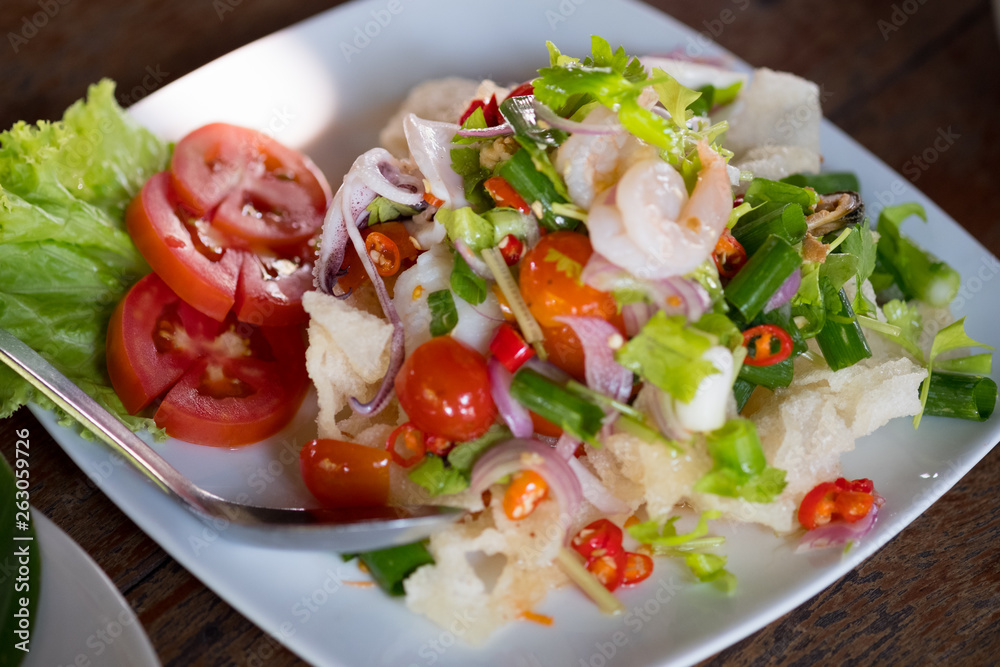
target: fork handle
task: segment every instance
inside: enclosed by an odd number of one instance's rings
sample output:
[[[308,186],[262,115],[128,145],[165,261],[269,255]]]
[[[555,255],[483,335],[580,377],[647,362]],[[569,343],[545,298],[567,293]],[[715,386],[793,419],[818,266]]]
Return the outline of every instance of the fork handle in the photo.
[[[2,361],[100,439],[119,452],[127,460],[162,489],[201,512],[206,513],[204,493],[113,415],[35,351],[7,330],[0,328],[0,361]]]

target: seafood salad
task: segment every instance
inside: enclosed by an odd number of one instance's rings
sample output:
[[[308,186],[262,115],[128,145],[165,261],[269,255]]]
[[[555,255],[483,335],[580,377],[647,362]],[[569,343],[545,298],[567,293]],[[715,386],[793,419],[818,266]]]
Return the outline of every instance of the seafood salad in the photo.
[[[841,478],[839,456],[893,417],[934,415],[983,420],[997,400],[987,354],[968,354],[976,345],[946,311],[958,288],[958,273],[906,238],[901,223],[924,214],[915,203],[886,208],[869,221],[854,175],[821,172],[819,88],[795,76],[763,69],[748,75],[711,63],[661,57],[631,57],[595,35],[589,57],[569,57],[549,43],[549,62],[533,80],[509,86],[451,78],[428,82],[414,89],[373,148],[356,159],[326,213],[315,271],[317,289],[302,296],[310,321],[306,365],[319,395],[319,438],[302,451],[305,484],[325,503],[434,503],[468,508],[467,517],[424,542],[359,556],[375,579],[414,610],[445,626],[458,614],[467,622],[466,642],[483,643],[498,627],[518,619],[552,623],[535,610],[550,589],[573,582],[605,613],[620,609],[614,590],[640,584],[664,558],[680,560],[694,585],[709,584],[722,596],[738,587],[738,574],[726,570],[725,543],[711,533],[713,520],[760,523],[804,550],[852,545],[872,529],[883,500],[874,480]],[[360,472],[361,462],[385,462],[382,473]],[[937,335],[924,335],[924,324],[933,321]]]

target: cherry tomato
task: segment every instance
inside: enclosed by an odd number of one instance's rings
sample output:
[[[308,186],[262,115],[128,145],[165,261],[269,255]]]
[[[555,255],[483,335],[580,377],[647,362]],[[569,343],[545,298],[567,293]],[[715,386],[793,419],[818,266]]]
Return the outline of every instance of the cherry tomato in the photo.
[[[230,318],[218,323],[182,301],[156,274],[149,274],[134,286],[114,310],[107,335],[108,369],[112,384],[127,410],[133,414],[163,396],[154,416],[155,423],[172,436],[192,443],[219,446],[235,446],[262,440],[284,427],[296,413],[309,385],[304,363],[305,345],[300,327],[260,327]]]
[[[177,143],[171,161],[172,183],[179,199],[197,216],[209,218],[213,227],[224,234],[244,240],[253,245],[279,246],[300,244],[314,236],[321,228],[325,211],[331,199],[330,189],[323,175],[308,158],[256,130],[215,122],[191,132]]]
[[[744,345],[748,348],[748,353],[744,360],[745,364],[753,366],[769,366],[788,359],[792,352],[794,344],[789,334],[779,326],[771,324],[763,324],[749,328],[743,332]]]
[[[653,560],[649,555],[629,552],[626,555],[626,561],[622,576],[622,585],[627,586],[636,584],[646,579],[652,574],[653,568]]]
[[[395,380],[395,390],[401,406],[415,427],[427,434],[431,434],[456,442],[471,440],[485,433],[496,418],[497,410],[491,396],[486,361],[482,355],[447,335],[433,338],[420,346],[406,359]]]
[[[507,488],[503,500],[503,505],[506,516],[512,520],[520,520],[531,514],[539,503],[548,496],[548,486],[543,477],[533,470],[525,470],[515,474]]]
[[[524,255],[520,268],[520,290],[531,312],[542,328],[545,348],[552,362],[580,380],[584,380],[584,356],[581,343],[573,331],[555,318],[562,316],[586,316],[603,318],[625,335],[624,323],[616,301],[611,295],[586,285],[580,280],[580,273],[593,252],[589,238],[577,232],[560,231],[543,236],[539,242]]]
[[[300,453],[300,469],[307,488],[326,508],[376,506],[386,504],[388,500],[390,479],[389,474],[389,456],[385,451],[351,442],[328,439],[319,439],[308,442]]]

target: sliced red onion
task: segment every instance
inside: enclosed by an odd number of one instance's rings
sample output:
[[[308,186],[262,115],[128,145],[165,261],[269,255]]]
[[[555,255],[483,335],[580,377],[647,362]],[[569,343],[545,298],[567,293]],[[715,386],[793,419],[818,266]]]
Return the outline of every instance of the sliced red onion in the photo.
[[[387,405],[391,397],[395,378],[403,364],[405,353],[403,324],[383,282],[366,250],[358,226],[350,223],[347,227],[347,232],[375,289],[384,313],[393,328],[390,351],[390,359],[386,373],[374,397],[366,403],[362,403],[355,397],[350,397],[349,404],[356,413],[367,416],[375,415]],[[345,203],[345,215],[350,214]]]
[[[412,156],[424,178],[429,182],[432,193],[445,201],[446,206],[457,209],[469,205],[464,195],[464,182],[462,177],[454,171],[451,165],[450,143],[460,127],[456,124],[424,120],[411,113],[404,120],[404,133]]]
[[[593,252],[581,274],[581,280],[586,284],[601,291],[610,292],[620,289],[638,290],[644,293],[656,308],[671,315],[682,314],[692,321],[698,320],[711,306],[711,300],[708,293],[697,281],[679,276],[660,279],[646,280],[638,278],[623,268],[613,263],[598,252]]]
[[[659,389],[648,384],[643,391],[648,392],[645,402],[648,410],[657,428],[667,439],[679,442],[685,442],[691,437],[672,408],[671,398]]]
[[[490,449],[478,459],[472,470],[470,486],[473,493],[480,494],[498,479],[522,470],[532,470],[543,477],[565,515],[571,518],[575,515],[582,499],[582,488],[579,480],[567,462],[556,454],[554,448],[532,439],[513,439]]]
[[[456,250],[472,271],[480,277],[491,281],[494,280],[494,276],[484,261],[461,239],[456,239],[455,244]]]
[[[496,126],[484,128],[478,128],[458,129],[457,135],[465,137],[493,137],[513,134],[514,130],[508,121]],[[468,146],[461,146],[465,148]]]
[[[538,119],[553,127],[566,132],[589,135],[606,135],[623,133],[626,129],[618,122],[604,124],[580,122],[574,121],[561,117],[545,105],[533,98],[533,106]]]
[[[780,307],[789,301],[797,292],[801,284],[801,272],[800,268],[796,268],[794,272],[786,279],[778,289],[770,298],[764,308],[764,312],[769,312]]]
[[[631,508],[611,493],[607,489],[599,479],[575,457],[571,457],[568,461],[570,467],[577,477],[581,486],[583,497],[602,513],[613,515],[624,514],[630,512]]]
[[[584,352],[586,385],[590,388],[621,402],[627,401],[631,393],[633,382],[633,373],[615,361],[613,343],[617,340],[619,348],[624,342],[623,337],[615,327],[605,320],[593,317],[576,317],[562,316],[555,319],[568,325],[578,337]]]
[[[559,437],[555,446],[557,454],[563,459],[568,460],[574,458],[575,453],[581,441],[564,432]]]
[[[501,416],[515,437],[522,438],[528,438],[533,434],[534,429],[529,410],[511,397],[510,390],[512,378],[511,374],[496,357],[490,357],[487,363],[491,395]]]
[[[395,157],[383,148],[373,148],[360,156],[351,169],[356,172],[362,183],[379,195],[398,203],[412,207],[422,206],[424,193],[422,180],[402,172]]]
[[[807,532],[798,545],[795,553],[800,553],[829,548],[843,548],[849,544],[856,544],[868,534],[874,527],[877,517],[879,504],[875,503],[865,517],[854,523],[835,521]]]
[[[656,310],[652,305],[645,302],[636,302],[627,304],[622,307],[622,314],[626,329],[626,333],[628,337],[632,337],[638,334],[641,329],[650,319]]]

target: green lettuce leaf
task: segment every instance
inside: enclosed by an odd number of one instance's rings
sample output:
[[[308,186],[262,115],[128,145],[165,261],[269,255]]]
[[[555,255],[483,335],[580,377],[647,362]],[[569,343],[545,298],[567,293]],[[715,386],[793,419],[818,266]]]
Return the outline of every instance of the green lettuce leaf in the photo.
[[[459,493],[468,487],[469,481],[460,471],[452,467],[446,467],[442,458],[434,454],[428,454],[409,474],[409,478],[426,489],[431,496],[447,495]]]
[[[0,135],[0,324],[40,353],[90,395],[136,430],[147,428],[158,433],[151,420],[127,415],[110,385],[104,353],[107,323],[115,306],[130,286],[150,269],[132,243],[124,227],[124,210],[147,178],[166,167],[170,148],[127,116],[114,100],[114,84],[106,80],[90,87],[87,99],[70,106],[61,122],[19,123]],[[0,368],[0,417],[5,417],[30,400],[50,409],[55,407],[6,367]]]
[[[494,228],[488,220],[478,214],[469,207],[464,207],[456,210],[442,208],[436,214],[435,219],[443,224],[449,237],[452,241],[463,240],[473,251],[478,252],[494,245]]]
[[[419,211],[415,208],[401,204],[381,196],[377,196],[366,209],[369,213],[368,224],[369,226],[402,218],[415,216]]]
[[[711,362],[702,358],[703,353],[712,345],[712,340],[687,325],[685,316],[668,316],[662,311],[658,311],[643,327],[638,334],[616,352],[615,359],[623,366],[631,370],[682,402],[689,402],[693,399],[699,385],[705,377],[719,372]]]

